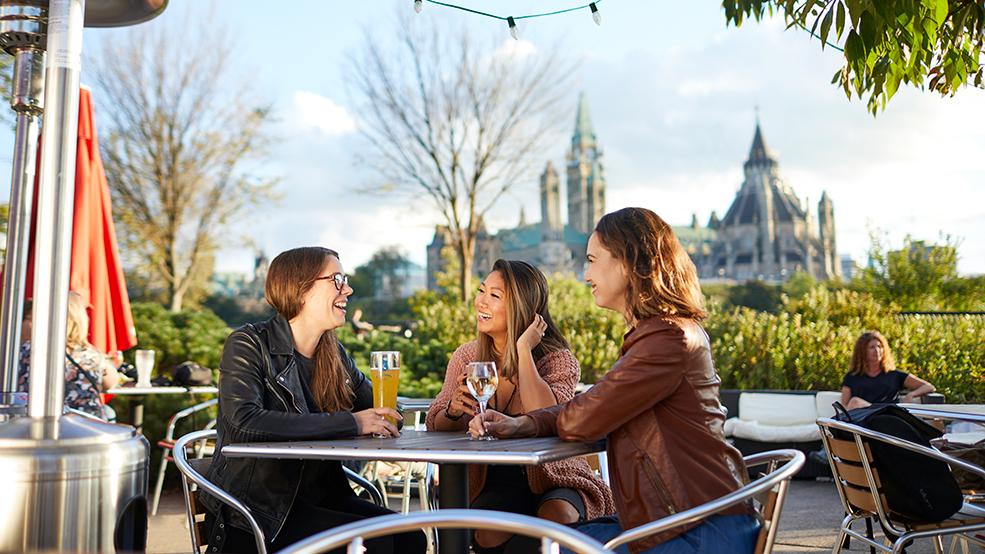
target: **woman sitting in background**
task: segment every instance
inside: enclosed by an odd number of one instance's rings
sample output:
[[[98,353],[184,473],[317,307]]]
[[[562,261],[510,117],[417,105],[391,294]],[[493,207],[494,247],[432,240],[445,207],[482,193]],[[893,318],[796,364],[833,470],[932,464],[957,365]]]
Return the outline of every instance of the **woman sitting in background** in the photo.
[[[913,375],[895,369],[894,359],[886,338],[878,332],[872,331],[862,334],[855,343],[850,370],[842,382],[841,403],[849,410],[868,406],[874,403],[895,403],[900,392],[904,389],[911,390],[901,399],[905,403],[913,402],[917,398],[935,391],[934,385]]]
[[[591,441],[607,438],[609,473],[619,518],[602,518],[576,527],[604,543],[624,531],[719,498],[741,487],[747,474],[741,454],[726,442],[723,429],[724,411],[719,400],[720,381],[713,365],[709,339],[699,322],[706,316],[695,267],[669,226],[650,209],[627,208],[602,216],[588,242],[585,279],[591,286],[596,305],[622,314],[630,327],[614,367],[590,389],[568,401],[515,418],[491,410],[471,421],[470,432],[505,437],[556,436],[569,441]],[[633,553],[752,553],[759,525],[746,505],[738,505],[701,520],[639,541],[630,546]],[[624,544],[617,552],[628,552]]]
[[[66,406],[86,413],[102,419],[109,419],[109,411],[102,401],[101,393],[117,385],[119,377],[115,364],[87,341],[89,322],[83,297],[78,293],[73,291],[68,294],[66,337],[65,385],[64,393]],[[18,376],[18,391],[28,392],[31,345],[29,339],[21,346]]]
[[[467,363],[477,361],[495,361],[499,374],[498,387],[488,406],[504,413],[517,415],[571,400],[580,375],[580,367],[553,321],[548,308],[548,284],[543,274],[530,264],[519,261],[496,260],[491,272],[481,284],[475,300],[477,339],[459,347],[449,362],[442,391],[432,403],[426,419],[428,430],[466,431],[469,421],[479,410],[465,383]],[[582,457],[525,469],[521,466],[469,466],[471,508],[504,511],[540,517],[561,523],[572,523],[612,513],[614,509],[609,488],[594,473]],[[538,550],[527,538],[491,531],[476,531],[475,552],[528,552]]]

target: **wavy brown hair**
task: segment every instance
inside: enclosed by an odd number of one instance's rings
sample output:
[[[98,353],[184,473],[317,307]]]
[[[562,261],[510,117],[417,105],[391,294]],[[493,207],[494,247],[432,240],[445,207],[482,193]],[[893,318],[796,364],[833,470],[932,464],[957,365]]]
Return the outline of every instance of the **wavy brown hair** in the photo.
[[[553,351],[569,349],[569,345],[553,321],[548,308],[549,289],[545,276],[536,268],[527,262],[498,259],[494,264],[491,272],[499,272],[505,283],[505,297],[507,309],[507,331],[506,352],[496,353],[492,338],[484,333],[478,333],[478,360],[485,361],[500,360],[499,372],[501,377],[512,381],[518,370],[518,355],[516,345],[518,339],[533,321],[536,314],[542,315],[547,327],[541,341],[532,352],[535,362]]]
[[[668,224],[652,211],[644,208],[625,208],[602,216],[594,230],[602,245],[617,259],[622,262],[627,271],[628,283],[626,294],[626,305],[630,314],[638,321],[655,316],[671,316],[700,320],[706,317],[702,296],[695,266]]]
[[[881,369],[884,373],[895,370],[895,362],[887,339],[880,333],[876,331],[869,331],[862,334],[857,340],[854,347],[851,361],[850,374],[855,375],[861,375],[866,372],[867,364],[867,353],[868,345],[873,341],[879,341],[883,349],[883,356],[880,362]]]
[[[300,247],[283,252],[274,258],[270,264],[265,283],[265,298],[277,313],[289,321],[298,316],[304,306],[304,297],[314,284],[331,257],[340,258],[336,251],[322,247]],[[352,409],[353,403],[353,392],[347,380],[347,370],[341,355],[340,345],[334,330],[328,330],[321,335],[314,354],[314,366],[311,385],[311,392],[321,412],[333,412]]]

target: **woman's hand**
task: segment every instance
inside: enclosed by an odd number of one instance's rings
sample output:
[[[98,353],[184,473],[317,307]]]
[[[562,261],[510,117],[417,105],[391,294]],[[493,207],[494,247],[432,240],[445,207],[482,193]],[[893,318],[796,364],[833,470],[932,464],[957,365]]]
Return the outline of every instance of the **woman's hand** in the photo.
[[[458,385],[447,408],[447,415],[456,418],[466,415],[470,417],[475,416],[478,412],[478,402],[471,394],[466,384],[466,374],[463,372],[460,376]]]
[[[527,416],[511,417],[490,409],[486,409],[482,416],[473,418],[469,424],[469,432],[473,437],[477,437],[489,434],[498,438],[513,438],[534,436],[533,420]]]
[[[533,321],[517,340],[517,345],[518,349],[523,349],[531,351],[540,343],[548,326],[540,314],[535,314]]]
[[[358,435],[377,434],[383,435],[389,437],[396,437],[400,434],[396,426],[383,416],[388,416],[398,420],[403,420],[402,416],[395,409],[383,407],[381,408],[372,408],[353,413],[356,422]]]

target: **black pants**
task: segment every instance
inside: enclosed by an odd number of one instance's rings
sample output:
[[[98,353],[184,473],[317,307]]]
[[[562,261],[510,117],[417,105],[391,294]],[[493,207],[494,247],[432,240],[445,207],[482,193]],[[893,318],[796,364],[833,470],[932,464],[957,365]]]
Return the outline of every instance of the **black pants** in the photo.
[[[536,516],[541,505],[550,500],[563,500],[571,504],[578,511],[580,522],[586,518],[586,508],[583,500],[578,492],[569,488],[559,488],[550,490],[541,495],[536,494],[530,489],[525,470],[522,466],[494,465],[488,467],[486,481],[483,489],[471,504],[471,508],[500,511],[530,516]],[[472,545],[476,554],[523,554],[540,552],[540,540],[530,537],[514,535],[504,543],[493,547],[482,547],[473,540]]]
[[[322,531],[366,518],[392,514],[392,511],[354,496],[345,495],[333,500],[331,508],[310,504],[301,497],[297,498],[280,532],[274,541],[268,545],[268,551],[275,552]],[[365,542],[367,554],[425,554],[427,547],[427,536],[421,531],[413,531],[369,540]],[[225,525],[225,539],[220,552],[241,554],[257,552],[253,533]],[[213,529],[216,518],[211,514],[206,514],[206,529]],[[330,551],[333,554],[344,554],[345,547]],[[209,537],[214,537],[218,534],[213,530]],[[213,552],[211,545],[207,552]]]

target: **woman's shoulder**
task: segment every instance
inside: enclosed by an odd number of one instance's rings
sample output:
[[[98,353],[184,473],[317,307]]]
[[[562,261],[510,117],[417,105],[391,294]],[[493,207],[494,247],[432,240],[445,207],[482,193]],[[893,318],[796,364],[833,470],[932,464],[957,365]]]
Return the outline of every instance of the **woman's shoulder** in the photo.
[[[570,349],[562,348],[547,353],[540,358],[537,362],[537,367],[543,370],[547,370],[570,367],[573,366],[577,368],[581,366]]]
[[[454,352],[451,359],[467,363],[473,361],[478,357],[478,340],[473,340],[459,346]]]

